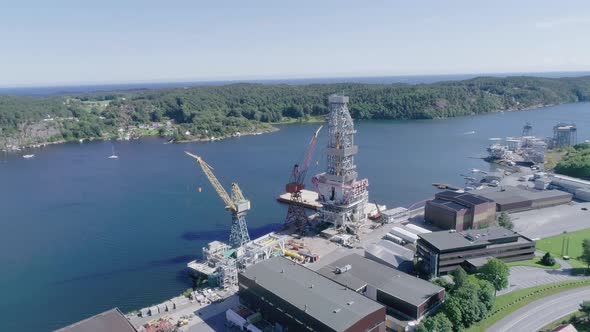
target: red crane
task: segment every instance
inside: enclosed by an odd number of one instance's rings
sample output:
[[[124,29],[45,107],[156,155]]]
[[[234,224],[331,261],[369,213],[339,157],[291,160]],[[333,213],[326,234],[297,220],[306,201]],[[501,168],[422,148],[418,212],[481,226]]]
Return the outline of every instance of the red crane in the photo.
[[[302,163],[294,165],[290,177],[289,182],[286,186],[286,191],[292,195],[289,203],[288,212],[285,221],[286,226],[295,224],[297,228],[301,228],[308,223],[308,218],[303,205],[302,193],[301,192],[305,187],[306,174],[308,170],[319,133],[323,126],[320,126],[315,132],[310,142],[309,143]]]

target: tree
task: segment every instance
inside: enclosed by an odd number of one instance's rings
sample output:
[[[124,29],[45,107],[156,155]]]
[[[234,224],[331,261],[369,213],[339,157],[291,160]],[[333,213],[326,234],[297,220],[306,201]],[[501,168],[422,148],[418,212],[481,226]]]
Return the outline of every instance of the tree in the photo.
[[[480,302],[484,304],[486,307],[488,311],[492,309],[495,299],[495,290],[493,285],[489,282],[485,280],[479,280],[477,281],[479,286],[478,295]]]
[[[446,317],[444,313],[439,313],[434,316],[425,318],[416,328],[416,332],[445,332],[453,330],[453,325],[451,321]]]
[[[454,283],[454,289],[457,289],[463,286],[463,285],[467,279],[468,275],[462,267],[459,267],[451,273]]]
[[[480,278],[489,281],[494,287],[496,291],[506,288],[508,285],[508,277],[510,273],[508,266],[500,260],[495,258],[491,258],[488,262],[479,269]],[[589,242],[589,249],[590,247],[590,240]]]
[[[444,278],[439,278],[435,280],[434,279],[433,283],[439,286],[444,288],[447,293],[451,291],[452,290],[454,286],[453,283],[451,283]]]
[[[584,312],[582,313],[586,314],[587,318],[590,318],[590,301],[584,301],[580,304],[580,308],[579,311]]]
[[[587,263],[587,269],[590,268],[590,239],[584,239],[582,244],[583,250],[582,254],[580,257],[580,259],[586,263]]]
[[[551,255],[548,251],[542,258],[540,263],[546,266],[552,266],[556,264],[555,260]]]
[[[453,331],[457,332],[461,331],[463,327],[463,320],[461,304],[458,298],[454,298],[453,296],[448,296],[447,294],[447,298],[443,305],[443,312],[453,325]]]
[[[502,227],[512,230],[514,226],[514,225],[512,222],[511,218],[506,212],[502,212],[499,217],[498,220],[498,224]]]

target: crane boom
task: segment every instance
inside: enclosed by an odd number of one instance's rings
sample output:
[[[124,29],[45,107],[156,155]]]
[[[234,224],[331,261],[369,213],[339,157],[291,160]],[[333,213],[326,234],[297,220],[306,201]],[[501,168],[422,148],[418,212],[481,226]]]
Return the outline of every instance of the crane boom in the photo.
[[[224,202],[226,204],[226,208],[236,211],[237,210],[236,206],[228,194],[215,176],[212,170],[213,168],[209,165],[200,157],[189,152],[185,151],[186,154],[195,159],[200,166],[214,188],[220,197]],[[233,185],[232,190],[233,192]],[[238,189],[239,192],[239,186]]]

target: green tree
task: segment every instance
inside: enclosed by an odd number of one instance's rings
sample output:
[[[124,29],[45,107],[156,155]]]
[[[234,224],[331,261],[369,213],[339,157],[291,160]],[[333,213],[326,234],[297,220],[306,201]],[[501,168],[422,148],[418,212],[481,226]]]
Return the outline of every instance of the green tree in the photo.
[[[488,311],[492,309],[495,299],[495,290],[493,285],[489,282],[485,280],[477,280],[479,288],[478,293],[478,295],[480,302],[484,304]]]
[[[467,273],[465,271],[462,267],[458,267],[458,268],[451,273],[451,274],[453,278],[454,285],[453,289],[457,289],[463,286],[468,277]]]
[[[555,260],[551,255],[548,251],[542,258],[540,263],[546,266],[552,266],[556,264]]]
[[[453,325],[453,331],[458,332],[463,329],[463,320],[461,304],[460,300],[451,296],[447,295],[447,299],[445,301],[443,305],[443,309],[442,310]]]
[[[501,212],[500,216],[498,218],[498,224],[502,227],[512,230],[514,226],[510,216],[505,212]]]
[[[437,278],[437,279],[433,281],[433,283],[441,287],[445,288],[445,290],[447,293],[451,291],[452,290],[454,285],[450,282],[448,281],[444,278]]]
[[[450,320],[446,317],[444,313],[439,313],[434,316],[425,318],[417,327],[416,330],[418,332],[447,332],[453,330],[453,325]]]
[[[578,310],[582,312],[587,316],[585,317],[590,318],[590,301],[583,301],[580,305],[580,309]]]
[[[489,281],[494,287],[496,291],[506,288],[508,285],[508,279],[510,272],[509,268],[505,263],[500,260],[495,258],[491,258],[488,262],[479,269],[479,275],[481,279]]]
[[[587,269],[590,268],[590,239],[584,239],[582,244],[583,250],[582,254],[579,258],[586,263],[587,263]]]

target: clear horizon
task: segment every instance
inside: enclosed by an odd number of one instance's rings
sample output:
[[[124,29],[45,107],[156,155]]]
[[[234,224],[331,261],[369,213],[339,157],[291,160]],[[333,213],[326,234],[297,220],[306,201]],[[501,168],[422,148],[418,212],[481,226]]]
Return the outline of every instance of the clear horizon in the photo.
[[[59,0],[49,3],[38,0],[26,0],[5,5],[0,15],[0,36],[4,42],[0,49],[0,87],[36,87],[173,82],[194,82],[362,77],[493,74],[561,72],[585,72],[590,70],[590,45],[583,43],[584,32],[590,31],[590,2],[574,0],[560,2],[527,0],[516,3],[505,0],[483,3],[461,0],[442,3],[432,0],[415,3],[388,1],[365,3],[342,1],[249,4],[233,1],[214,3],[185,1],[161,2],[132,0],[122,3],[108,0],[98,3],[83,3],[67,0]]]

